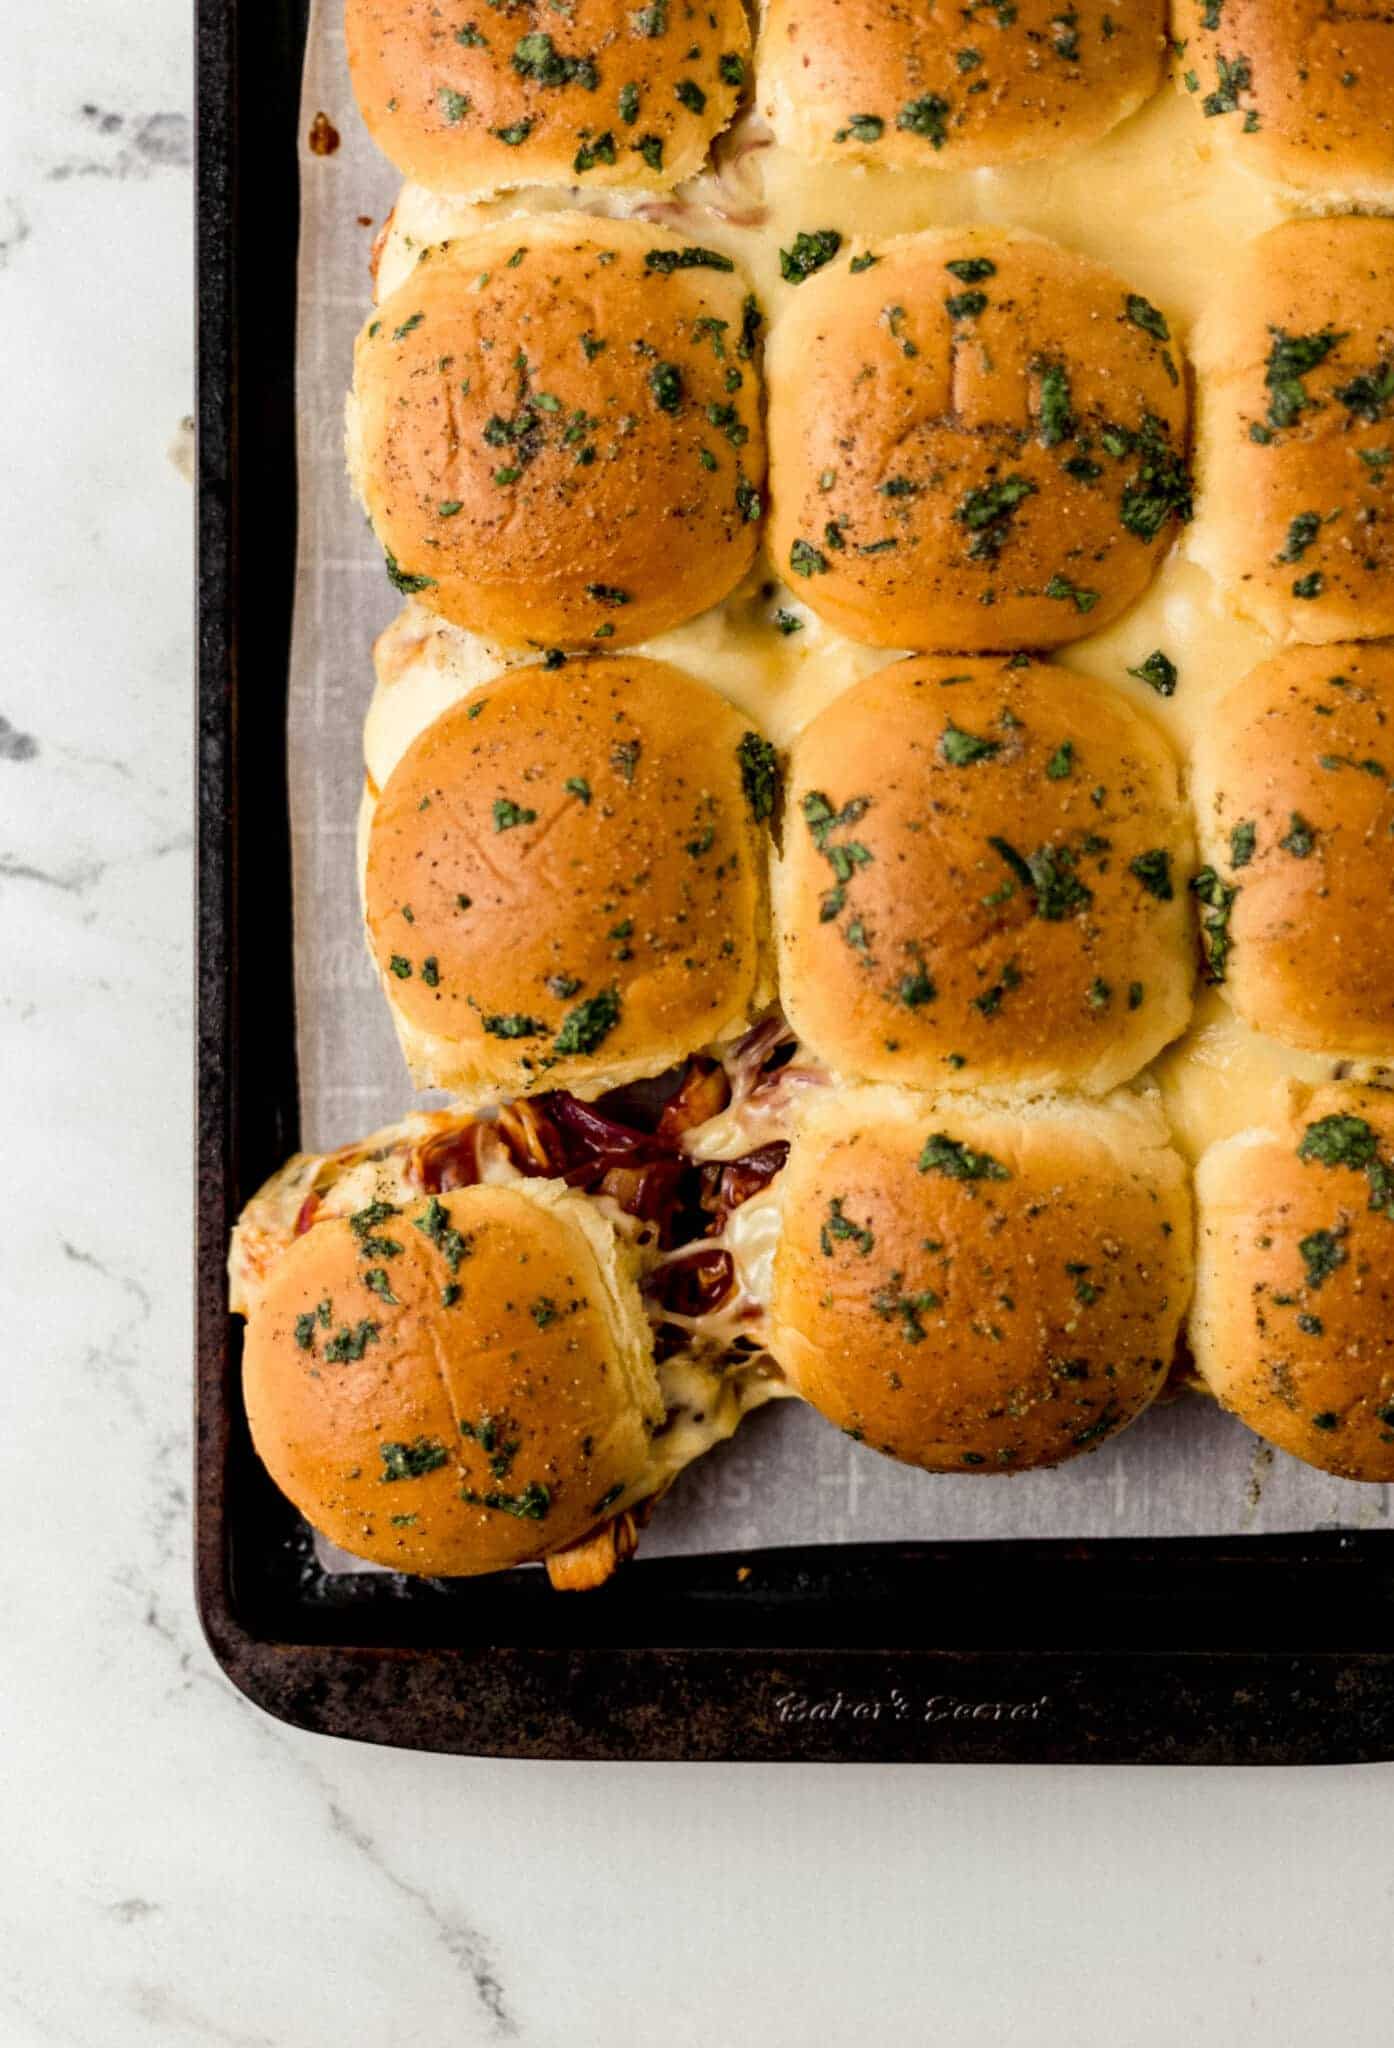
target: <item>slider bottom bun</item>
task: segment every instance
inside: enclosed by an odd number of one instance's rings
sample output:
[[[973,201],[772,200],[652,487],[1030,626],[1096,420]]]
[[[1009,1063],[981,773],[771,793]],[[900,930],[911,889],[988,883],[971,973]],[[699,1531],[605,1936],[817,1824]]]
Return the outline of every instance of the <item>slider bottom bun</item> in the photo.
[[[515,1187],[479,1185],[402,1202],[372,1200],[351,1214],[318,1221],[285,1248],[251,1301],[244,1356],[244,1393],[254,1444],[277,1485],[319,1532],[358,1558],[405,1572],[462,1577],[521,1565],[573,1544],[646,1491],[651,1433],[664,1414],[640,1292],[615,1232],[592,1203],[554,1180]]]
[[[841,1091],[812,1105],[801,1118],[778,1189],[782,1229],[775,1259],[769,1345],[797,1392],[850,1435],[887,1455],[937,1472],[1008,1472],[1053,1465],[1097,1447],[1145,1410],[1167,1378],[1191,1284],[1191,1211],[1184,1168],[1157,1107],[1122,1093],[1095,1104],[1057,1098],[1009,1108],[983,1097],[927,1097],[883,1087]]]
[[[1320,1470],[1357,1481],[1394,1481],[1394,1095],[1366,1087],[1336,1084],[1312,1090],[1293,1083],[1269,1125],[1229,1137],[1206,1152],[1197,1168],[1198,1254],[1190,1337],[1197,1365],[1212,1394],[1262,1438]]]

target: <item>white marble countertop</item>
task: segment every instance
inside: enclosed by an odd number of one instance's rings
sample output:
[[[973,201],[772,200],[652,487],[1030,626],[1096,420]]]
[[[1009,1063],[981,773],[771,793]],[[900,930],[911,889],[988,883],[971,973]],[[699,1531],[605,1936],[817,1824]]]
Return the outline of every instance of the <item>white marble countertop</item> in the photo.
[[[0,13],[0,435],[0,572],[11,651],[0,666],[0,1106],[5,1131],[0,1296],[9,1341],[3,1381],[0,1724],[10,1852],[0,1865],[0,2043],[5,2048],[335,2047],[358,2036],[420,2048],[493,2041],[837,2048],[875,2038],[1056,2048],[1389,2042],[1394,1770],[1240,1773],[626,1767],[491,1764],[384,1752],[302,1736],[270,1722],[231,1691],[202,1645],[190,1594],[191,510],[183,420],[192,402],[188,0],[53,0]]]

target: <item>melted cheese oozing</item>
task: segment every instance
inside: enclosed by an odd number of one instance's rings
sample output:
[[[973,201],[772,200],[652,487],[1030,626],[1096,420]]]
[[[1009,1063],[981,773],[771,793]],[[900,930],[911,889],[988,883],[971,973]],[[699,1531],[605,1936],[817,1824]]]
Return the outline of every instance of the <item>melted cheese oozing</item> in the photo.
[[[766,1306],[778,1219],[768,1191],[734,1213],[724,1234],[683,1249],[729,1249],[736,1265],[737,1287],[728,1303],[701,1316],[672,1318],[687,1333],[687,1344],[656,1367],[667,1416],[652,1437],[649,1467],[627,1494],[626,1506],[667,1490],[683,1467],[733,1435],[746,1413],[792,1391],[768,1356],[759,1350],[731,1354],[737,1338],[760,1339],[760,1322],[751,1309]],[[251,1199],[234,1229],[229,1256],[229,1298],[234,1313],[249,1314],[267,1273],[295,1238],[302,1206],[312,1193],[319,1197],[317,1220],[348,1216],[378,1201],[404,1211],[425,1198],[407,1171],[413,1148],[449,1119],[415,1115],[335,1155],[296,1155]],[[651,1271],[667,1257],[651,1247],[646,1228],[606,1196],[596,1196],[595,1208],[636,1253],[640,1271]],[[501,1146],[484,1160],[482,1184],[538,1186],[518,1171]],[[363,1569],[358,1560],[347,1560],[338,1569]]]
[[[1301,203],[1234,164],[1168,82],[1147,107],[1100,142],[1061,161],[974,172],[878,171],[809,164],[770,144],[759,121],[747,115],[720,150],[722,167],[689,183],[668,203],[556,190],[515,193],[482,205],[461,205],[406,186],[383,248],[378,287],[384,297],[407,279],[424,248],[495,220],[572,208],[653,218],[730,254],[751,278],[773,323],[795,289],[779,279],[779,251],[801,230],[836,228],[848,246],[943,224],[988,223],[1030,229],[1102,261],[1164,309],[1182,344],[1224,267],[1228,250],[1283,221]],[[1277,647],[1237,613],[1188,552],[1183,537],[1140,602],[1110,628],[1059,651],[1057,661],[1108,681],[1165,728],[1184,759],[1215,698]],[[844,688],[899,655],[857,645],[820,623],[763,558],[750,578],[723,605],[641,649],[699,676],[752,714],[781,745]],[[1286,1078],[1329,1078],[1334,1061],[1285,1049],[1241,1026],[1215,991],[1203,991],[1190,1030],[1139,1082],[1159,1087],[1182,1149],[1193,1158],[1209,1143],[1258,1120]],[[369,783],[381,784],[417,733],[447,706],[501,668],[533,656],[490,646],[410,605],[378,645],[379,686],[366,725]],[[764,1114],[747,1105],[702,1131],[696,1157],[729,1157],[781,1133],[775,1104]],[[1180,669],[1179,689],[1166,700],[1126,672],[1161,647]],[[803,629],[785,637],[770,622],[777,605],[801,619]]]

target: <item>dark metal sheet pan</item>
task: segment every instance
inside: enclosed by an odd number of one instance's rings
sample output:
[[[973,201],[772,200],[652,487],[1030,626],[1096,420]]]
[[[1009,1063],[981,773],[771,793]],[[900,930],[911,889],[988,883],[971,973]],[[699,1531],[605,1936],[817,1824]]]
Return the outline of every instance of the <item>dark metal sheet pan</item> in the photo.
[[[838,1546],[634,1563],[597,1595],[557,1597],[538,1572],[456,1583],[320,1573],[304,1526],[263,1475],[250,1446],[238,1390],[241,1327],[226,1312],[226,1234],[245,1197],[298,1142],[284,734],[295,543],[294,382],[298,106],[306,0],[199,0],[199,1029],[196,1572],[200,1612],[213,1652],[232,1681],[265,1710],[307,1730],[454,1753],[543,1758],[888,1761],[1323,1763],[1394,1758],[1394,1532],[1138,1542]]]

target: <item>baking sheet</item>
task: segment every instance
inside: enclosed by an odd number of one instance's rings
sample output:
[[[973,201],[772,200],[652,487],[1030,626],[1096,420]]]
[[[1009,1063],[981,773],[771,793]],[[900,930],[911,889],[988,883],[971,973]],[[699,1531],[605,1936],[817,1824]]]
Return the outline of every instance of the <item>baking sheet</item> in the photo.
[[[301,242],[297,355],[300,525],[288,729],[294,884],[297,1021],[303,1143],[328,1150],[441,1097],[413,1097],[363,943],[355,879],[354,834],[362,780],[361,726],[373,688],[372,643],[399,605],[343,471],[343,404],[354,338],[371,301],[368,265],[373,237],[395,201],[399,183],[358,122],[345,69],[339,0],[315,0],[310,27],[301,124]],[[932,1476],[901,1467],[852,1442],[798,1402],[777,1402],[746,1421],[738,1437],[684,1473],[645,1536],[645,1556],[811,1543],[892,1540],[1210,1536],[1378,1526],[1389,1519],[1391,1490],[1329,1478],[1269,1449],[1207,1401],[1185,1396],[1155,1409],[1117,1442],[1058,1471],[997,1477]],[[320,112],[340,134],[340,146],[327,155],[311,151],[307,139]]]

